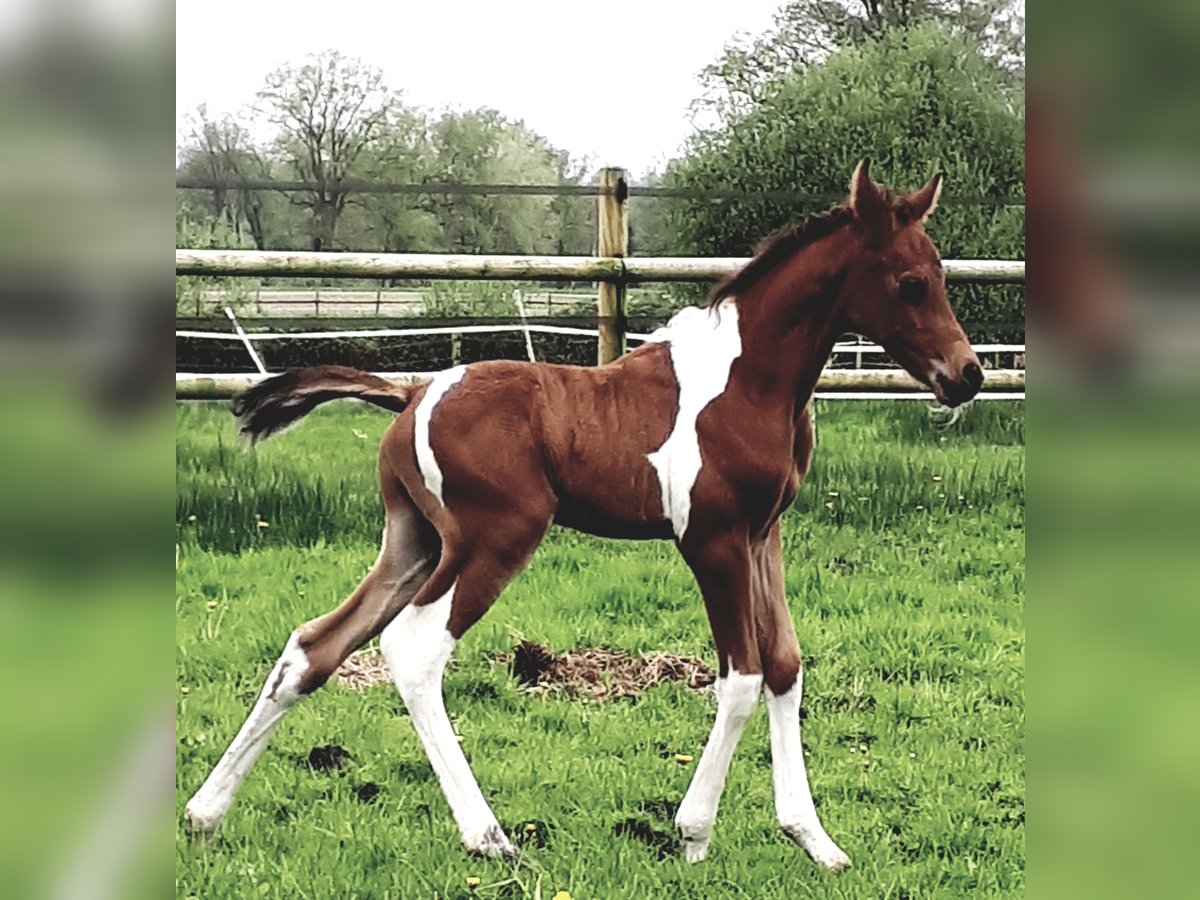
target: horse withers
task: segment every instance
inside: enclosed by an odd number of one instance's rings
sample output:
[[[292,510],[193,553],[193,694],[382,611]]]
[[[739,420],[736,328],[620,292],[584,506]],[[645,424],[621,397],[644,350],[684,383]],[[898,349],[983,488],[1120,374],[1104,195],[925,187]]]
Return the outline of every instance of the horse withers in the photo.
[[[185,811],[194,832],[213,831],[227,812],[237,789],[289,708],[326,681],[349,655],[375,635],[468,848],[481,854],[508,856],[514,852],[471,772],[444,708],[441,677],[455,645],[527,563],[552,522],[604,537],[673,540],[696,577],[708,614],[719,662],[716,722],[676,818],[688,861],[705,858],[726,774],[739,737],[762,695],[768,713],[777,818],[781,828],[820,865],[836,872],[851,862],[820,824],[810,792],[800,736],[801,655],[784,593],[779,521],[807,470],[813,445],[807,405],[837,337],[850,330],[874,341],[949,407],[974,397],[983,381],[983,369],[949,306],[940,258],[922,226],[939,201],[940,175],[912,194],[893,194],[872,183],[865,160],[855,170],[847,203],[771,237],[745,267],[715,288],[706,309],[685,309],[643,346],[610,364],[594,368],[502,361],[483,362],[442,372],[426,385],[406,389],[364,372],[332,365],[296,370],[262,381],[234,400],[243,433],[259,440],[297,420],[321,402],[344,397],[360,398],[398,414],[382,440],[379,468],[386,518],[381,551],[372,570],[341,607],[294,630],[242,728]]]

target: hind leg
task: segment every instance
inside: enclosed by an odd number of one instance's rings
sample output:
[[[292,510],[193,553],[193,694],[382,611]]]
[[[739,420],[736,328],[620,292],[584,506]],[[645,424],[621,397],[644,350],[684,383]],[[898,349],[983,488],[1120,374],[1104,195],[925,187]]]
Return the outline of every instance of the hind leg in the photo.
[[[375,566],[349,598],[335,610],[294,630],[243,726],[199,790],[186,805],[186,822],[190,832],[203,834],[214,831],[230,807],[237,790],[291,706],[323,684],[351,653],[379,632],[409,602],[434,569],[438,546],[436,534],[399,488],[385,489],[388,517],[381,552]]]
[[[515,851],[499,825],[472,772],[447,715],[441,690],[444,670],[458,640],[489,608],[507,583],[524,567],[548,528],[552,512],[528,509],[522,512],[463,514],[457,510],[455,520],[486,523],[461,535],[454,543],[447,542],[437,570],[410,604],[384,629],[379,645],[467,847],[474,852],[490,856],[513,856]]]

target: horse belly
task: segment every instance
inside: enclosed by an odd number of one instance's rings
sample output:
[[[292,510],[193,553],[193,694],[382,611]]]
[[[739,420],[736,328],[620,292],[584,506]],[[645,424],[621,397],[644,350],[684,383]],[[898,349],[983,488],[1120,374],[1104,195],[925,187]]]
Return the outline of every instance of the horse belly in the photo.
[[[640,539],[670,539],[673,535],[671,525],[662,508],[657,477],[644,456],[623,460],[581,460],[561,473],[559,504],[555,522],[580,531],[604,537]]]

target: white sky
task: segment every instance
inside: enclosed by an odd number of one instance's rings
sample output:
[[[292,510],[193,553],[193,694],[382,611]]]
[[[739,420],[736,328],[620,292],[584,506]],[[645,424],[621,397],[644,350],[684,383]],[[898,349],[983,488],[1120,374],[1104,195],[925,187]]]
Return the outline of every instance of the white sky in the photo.
[[[568,0],[392,0],[282,0],[180,0],[176,8],[177,124],[202,101],[212,113],[238,112],[251,103],[265,75],[280,65],[326,49],[336,49],[383,69],[389,86],[404,91],[409,103],[434,109],[491,107],[525,124],[577,158],[589,157],[594,165],[622,165],[637,176],[672,159],[691,130],[687,115],[688,103],[699,95],[698,72],[718,57],[726,41],[737,32],[761,33],[784,0],[696,0],[607,0],[602,5]]]

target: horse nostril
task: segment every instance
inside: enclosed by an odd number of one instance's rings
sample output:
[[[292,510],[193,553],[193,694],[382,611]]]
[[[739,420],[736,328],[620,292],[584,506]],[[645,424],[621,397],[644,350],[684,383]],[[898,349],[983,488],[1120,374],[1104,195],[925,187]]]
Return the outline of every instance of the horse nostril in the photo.
[[[968,385],[972,392],[977,392],[983,383],[984,377],[981,367],[977,363],[971,362],[966,365],[963,370],[963,382]]]

